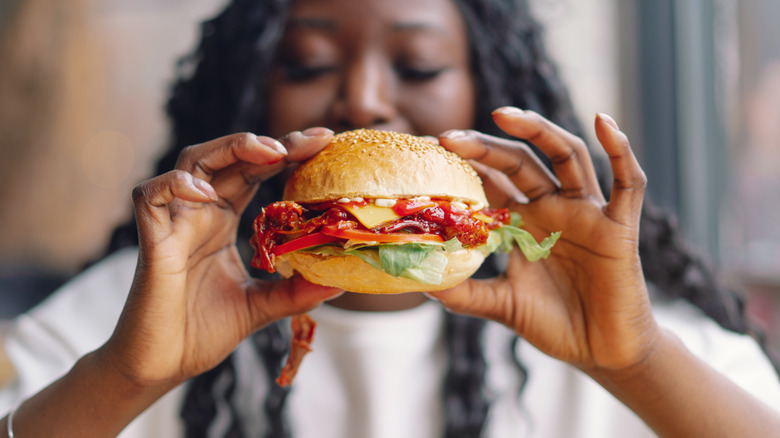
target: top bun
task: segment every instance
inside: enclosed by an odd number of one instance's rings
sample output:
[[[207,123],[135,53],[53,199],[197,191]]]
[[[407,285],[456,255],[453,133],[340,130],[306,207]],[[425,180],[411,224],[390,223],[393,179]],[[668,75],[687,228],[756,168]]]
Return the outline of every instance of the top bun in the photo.
[[[344,198],[386,198],[391,199],[424,196],[487,206],[487,202],[481,180],[473,168],[463,159],[433,142],[417,136],[393,132],[360,129],[337,134],[321,152],[298,167],[288,180],[283,197],[300,203],[313,203]]]

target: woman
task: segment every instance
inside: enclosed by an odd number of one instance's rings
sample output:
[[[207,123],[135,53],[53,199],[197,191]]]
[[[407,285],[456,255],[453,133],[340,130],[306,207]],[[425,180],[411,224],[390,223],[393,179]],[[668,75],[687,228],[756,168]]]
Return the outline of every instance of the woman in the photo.
[[[234,0],[220,16],[205,25],[201,45],[191,61],[195,73],[179,80],[168,108],[174,121],[174,147],[160,165],[161,175],[139,184],[134,191],[139,251],[117,251],[62,291],[48,307],[19,322],[20,333],[8,348],[21,356],[46,335],[35,324],[73,303],[107,300],[105,314],[67,323],[81,326],[76,347],[61,355],[85,354],[65,375],[13,410],[13,432],[18,436],[113,436],[166,393],[170,394],[127,433],[167,436],[181,424],[169,415],[181,404],[186,436],[454,436],[639,436],[653,432],[665,436],[760,436],[780,427],[777,413],[698,358],[661,324],[674,327],[694,347],[710,341],[738,346],[749,353],[750,373],[765,380],[754,386],[733,373],[729,375],[767,403],[780,402],[780,386],[753,342],[719,328],[694,308],[674,298],[680,295],[698,305],[725,327],[745,332],[744,320],[703,269],[669,239],[664,221],[642,211],[644,176],[614,120],[599,115],[594,128],[615,176],[607,203],[562,87],[542,48],[539,31],[522,2],[425,0],[383,1],[318,0],[266,1]],[[352,294],[293,280],[257,279],[245,270],[241,255],[249,232],[239,224],[277,193],[282,179],[269,179],[286,167],[314,155],[339,130],[368,127],[439,136],[441,145],[482,165],[491,202],[522,213],[527,228],[538,235],[561,229],[563,236],[549,259],[529,264],[512,252],[499,276],[467,282],[447,292],[379,297]],[[314,308],[313,314],[323,327],[291,393],[270,384],[285,352],[277,320]],[[500,170],[529,198],[523,204],[492,182]],[[112,336],[91,327],[110,326],[127,287],[131,291]],[[535,146],[554,171],[554,176],[522,142],[488,135],[502,132]],[[652,312],[647,284],[655,285],[660,299]],[[520,336],[524,340],[510,352],[497,347]],[[690,277],[700,273],[701,281],[684,283],[670,274]],[[70,337],[56,328],[60,344],[71,347]],[[114,246],[123,246],[129,236],[119,231]],[[445,314],[428,297],[452,312]],[[240,130],[265,134],[229,134]],[[81,334],[91,331],[92,345]]]

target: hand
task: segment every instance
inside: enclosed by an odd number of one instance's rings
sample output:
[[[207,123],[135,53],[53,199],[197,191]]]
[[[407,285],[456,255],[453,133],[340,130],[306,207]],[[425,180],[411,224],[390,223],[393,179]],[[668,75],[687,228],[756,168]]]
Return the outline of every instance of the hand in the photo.
[[[303,160],[315,154],[330,141],[333,132],[322,128],[289,134],[279,141],[246,133],[227,136],[183,150],[173,171],[141,183],[134,189],[133,196],[138,225],[140,248],[138,265],[129,297],[114,334],[102,351],[107,359],[129,380],[142,385],[174,384],[212,368],[227,356],[244,337],[272,321],[309,310],[341,291],[311,284],[297,277],[272,283],[250,278],[242,263],[235,244],[239,218],[262,182],[281,170],[289,163]]]
[[[539,240],[556,231],[563,232],[548,259],[529,263],[516,248],[510,253],[507,273],[497,279],[468,281],[450,290],[430,294],[452,311],[496,320],[508,326],[544,353],[584,369],[619,369],[639,363],[650,354],[659,335],[659,330],[652,315],[638,252],[639,219],[646,181],[625,137],[611,118],[598,116],[595,123],[596,135],[610,159],[614,180],[610,201],[606,202],[599,188],[590,155],[583,141],[535,113],[514,108],[502,108],[494,112],[494,119],[501,129],[536,146],[551,159],[555,175],[549,172],[528,147],[521,142],[501,139],[470,131],[452,131],[439,138],[440,144],[466,158],[474,160],[476,167],[483,169],[486,190],[493,207],[506,207],[521,214],[525,228]]]

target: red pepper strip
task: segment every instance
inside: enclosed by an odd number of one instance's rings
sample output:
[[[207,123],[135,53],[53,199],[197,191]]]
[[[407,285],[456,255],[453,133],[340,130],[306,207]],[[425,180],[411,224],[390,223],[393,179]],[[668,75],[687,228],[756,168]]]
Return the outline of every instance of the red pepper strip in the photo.
[[[273,255],[278,256],[301,249],[328,243],[339,240],[339,238],[320,232],[316,232],[295,239],[275,247],[271,251]]]
[[[435,234],[425,233],[416,234],[406,233],[376,233],[365,230],[355,229],[338,229],[337,227],[327,226],[322,228],[322,232],[333,237],[344,239],[368,242],[391,243],[435,242],[443,242],[443,238]]]

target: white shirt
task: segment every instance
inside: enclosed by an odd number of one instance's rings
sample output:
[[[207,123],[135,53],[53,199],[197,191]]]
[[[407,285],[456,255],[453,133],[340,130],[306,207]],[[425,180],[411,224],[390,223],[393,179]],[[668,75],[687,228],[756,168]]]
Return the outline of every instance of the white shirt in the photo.
[[[305,357],[289,398],[290,421],[295,437],[341,438],[434,437],[442,435],[441,389],[447,365],[443,341],[443,311],[432,301],[409,311],[381,313],[351,312],[323,306],[309,313],[318,323],[312,353]],[[487,365],[487,397],[491,401],[486,436],[493,438],[513,437],[568,438],[651,437],[655,436],[633,413],[585,375],[564,363],[547,357],[522,341],[513,353],[508,346],[513,333],[498,324],[489,322],[484,333],[484,348]],[[125,300],[135,268],[136,250],[123,250],[85,272],[37,308],[15,320],[7,337],[6,352],[17,370],[18,378],[0,390],[0,413],[8,410],[21,398],[33,394],[68,370],[80,356],[100,346],[110,336]],[[780,384],[768,360],[751,338],[724,330],[692,306],[680,301],[653,303],[658,323],[676,333],[691,351],[771,407],[780,408]],[[238,388],[233,405],[247,410],[243,417],[251,437],[263,431],[263,415],[255,410],[263,401],[265,378],[257,378],[260,367],[249,343],[243,343],[236,349]],[[120,436],[124,438],[174,437],[182,434],[179,412],[184,388],[176,388],[134,421]],[[520,375],[510,355],[517,354],[530,375],[527,385],[519,395]]]

